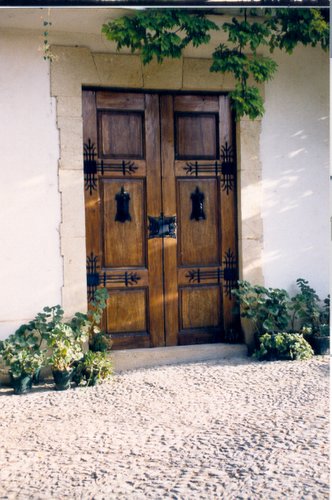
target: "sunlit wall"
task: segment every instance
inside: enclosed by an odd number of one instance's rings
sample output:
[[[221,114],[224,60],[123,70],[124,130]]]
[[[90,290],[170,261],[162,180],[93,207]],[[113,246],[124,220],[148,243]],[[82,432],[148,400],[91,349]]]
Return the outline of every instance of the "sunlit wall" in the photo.
[[[291,56],[276,52],[275,57],[279,67],[277,74],[265,87],[266,105],[266,113],[262,121],[261,150],[263,189],[263,218],[264,248],[263,271],[266,285],[273,287],[284,287],[291,291],[295,291],[294,285],[297,278],[302,277],[309,280],[312,285],[323,298],[328,293],[329,251],[329,62],[328,55],[318,48],[300,48]]]
[[[0,158],[1,166],[0,197],[1,202],[0,219],[1,234],[0,255],[0,338],[12,333],[20,324],[30,320],[45,306],[60,303],[62,280],[62,262],[59,243],[60,203],[58,188],[57,166],[58,154],[58,135],[56,127],[55,102],[50,98],[49,81],[49,68],[38,49],[40,38],[36,36],[23,36],[19,32],[11,34],[0,33],[0,126],[1,148]]]

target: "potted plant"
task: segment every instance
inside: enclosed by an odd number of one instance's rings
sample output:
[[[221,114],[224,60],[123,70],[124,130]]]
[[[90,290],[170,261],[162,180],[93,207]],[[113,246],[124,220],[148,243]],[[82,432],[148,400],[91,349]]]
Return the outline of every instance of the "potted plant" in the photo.
[[[297,282],[300,292],[292,298],[293,320],[293,324],[297,322],[304,336],[314,349],[315,354],[329,354],[330,320],[330,298],[329,296],[322,302],[314,289],[310,287],[308,282],[302,278],[298,278]]]
[[[76,362],[83,357],[83,343],[88,339],[83,330],[76,333],[70,325],[62,322],[58,322],[48,336],[47,341],[47,345],[51,350],[51,354],[48,359],[49,363],[51,366],[56,390],[65,390],[70,388],[73,371],[75,362]]]
[[[310,339],[310,342],[314,350],[315,354],[320,355],[328,355],[330,351],[330,328],[329,324],[321,324],[319,330],[319,331],[313,334]]]
[[[38,350],[44,345],[43,353],[47,352],[45,348],[48,336],[56,324],[62,320],[64,312],[60,306],[56,305],[51,307],[44,307],[42,312],[38,313],[33,320],[26,324],[21,325],[15,333],[15,336],[22,338],[30,337],[30,342],[33,338],[35,341],[35,346]],[[42,366],[37,369],[33,375],[33,384],[38,384],[40,380],[40,374]]]
[[[296,281],[299,291],[292,299],[285,290],[273,288],[266,288],[259,285],[252,285],[246,281],[239,281],[237,289],[232,290],[232,294],[237,298],[240,308],[241,316],[250,322],[254,330],[255,349],[260,352],[261,346],[261,336],[268,334],[265,338],[266,344],[271,344],[271,349],[275,342],[281,345],[275,345],[273,349],[288,345],[289,335],[301,334],[314,350],[315,354],[327,354],[329,350],[329,318],[330,298],[326,298],[323,305],[316,292],[305,279],[300,278]],[[303,345],[299,346],[299,339],[293,341],[296,346],[302,349]]]
[[[330,297],[328,296],[324,301],[324,305],[321,311],[320,318],[320,323],[318,329],[313,333],[311,341],[315,354],[325,355],[330,353]]]
[[[259,349],[260,345],[260,336],[265,333],[283,332],[286,331],[290,321],[289,305],[289,296],[286,290],[275,288],[266,288],[260,285],[252,285],[246,281],[238,281],[238,287],[232,290],[232,294],[237,298],[238,305],[240,308],[240,315],[249,322],[254,334],[254,342],[250,349],[251,353],[255,349]]]
[[[304,331],[299,326],[299,319],[308,323],[308,318],[318,318],[315,302],[318,298],[313,290],[308,288],[306,280],[300,279],[296,281],[305,288],[301,291],[301,296],[295,297],[291,299],[286,290],[274,288],[268,288],[258,285],[252,285],[246,281],[238,281],[238,289],[232,290],[232,294],[237,297],[242,317],[250,321],[254,330],[254,356],[258,359],[266,360],[281,359],[308,359],[314,354],[311,346],[304,337]]]
[[[40,339],[38,335],[27,330],[20,329],[5,340],[0,343],[0,356],[9,368],[9,373],[11,384],[15,394],[22,394],[31,391],[32,387],[33,377],[45,362],[45,353],[40,347]]]
[[[84,356],[77,364],[75,370],[73,379],[77,385],[86,386],[93,386],[97,384],[110,378],[113,373],[113,367],[111,361],[107,357],[106,352],[96,352],[88,351]]]

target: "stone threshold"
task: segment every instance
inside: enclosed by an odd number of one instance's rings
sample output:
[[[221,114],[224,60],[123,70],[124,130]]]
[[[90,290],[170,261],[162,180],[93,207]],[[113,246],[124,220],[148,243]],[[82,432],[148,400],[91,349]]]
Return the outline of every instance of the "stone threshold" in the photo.
[[[247,358],[247,346],[244,344],[233,344],[217,343],[215,344],[205,344],[152,348],[148,348],[121,350],[112,351],[109,357],[113,360],[115,373],[126,371],[176,364],[199,362],[214,360],[230,360],[236,358]]]

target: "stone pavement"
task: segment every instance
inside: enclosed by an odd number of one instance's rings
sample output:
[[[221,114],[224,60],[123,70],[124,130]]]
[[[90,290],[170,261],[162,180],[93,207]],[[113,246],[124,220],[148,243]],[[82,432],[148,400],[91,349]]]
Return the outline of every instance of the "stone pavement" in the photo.
[[[51,385],[45,384],[27,395],[13,396],[7,388],[0,388],[0,465],[0,499],[82,499],[86,500],[117,499],[135,500],[146,499],[280,499],[329,499],[329,361],[328,356],[302,362],[256,362],[242,356],[236,359],[177,365],[120,373],[109,383],[92,388],[78,388],[63,392],[54,392]]]

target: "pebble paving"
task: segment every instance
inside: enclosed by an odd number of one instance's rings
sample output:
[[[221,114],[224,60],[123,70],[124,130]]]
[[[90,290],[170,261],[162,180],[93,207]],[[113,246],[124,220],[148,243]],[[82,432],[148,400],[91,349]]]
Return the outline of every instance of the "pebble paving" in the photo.
[[[116,374],[111,382],[92,388],[78,388],[56,393],[48,383],[37,387],[29,395],[13,396],[9,388],[0,388],[0,499],[58,499],[109,500],[172,499],[176,500],[215,499],[235,500],[278,499],[312,499],[323,500],[329,497],[329,357],[317,357],[305,362],[257,362],[247,358],[169,366]]]

